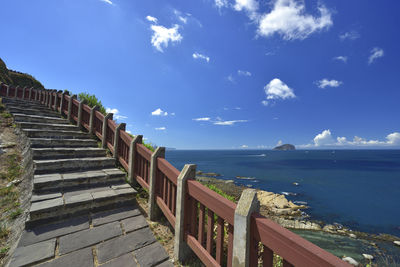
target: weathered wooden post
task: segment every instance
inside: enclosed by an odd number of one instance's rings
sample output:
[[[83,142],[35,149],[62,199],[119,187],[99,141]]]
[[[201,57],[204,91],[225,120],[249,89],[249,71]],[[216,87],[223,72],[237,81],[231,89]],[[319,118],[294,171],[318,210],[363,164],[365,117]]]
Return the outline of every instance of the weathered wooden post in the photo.
[[[17,98],[17,94],[19,87],[20,86],[16,86],[15,89],[14,99],[15,98]]]
[[[49,90],[49,97],[47,106],[51,109],[52,109],[53,96],[54,92],[53,90]]]
[[[63,109],[65,104],[65,94],[67,93],[63,92],[61,97],[60,104],[60,111],[59,111],[61,115],[64,115]]]
[[[82,121],[83,105],[86,104],[86,100],[84,99],[80,101],[78,111],[78,115],[77,126],[81,129],[83,128]]]
[[[67,120],[71,122],[72,118],[71,116],[72,112],[72,109],[73,99],[76,99],[77,96],[76,95],[72,95],[69,100],[68,107],[68,111]]]
[[[116,127],[114,137],[114,146],[113,144],[114,151],[114,157],[118,162],[118,149],[120,133],[120,130],[125,130],[126,128],[126,123],[121,123]]]
[[[6,91],[7,89],[6,96],[9,97],[10,86],[8,85],[6,85]]]
[[[93,134],[95,133],[94,130],[94,125],[95,111],[97,111],[99,109],[98,106],[94,106],[91,110],[90,114],[89,127],[89,134]]]
[[[184,214],[185,209],[186,195],[186,186],[187,180],[191,179],[195,179],[196,171],[196,164],[186,164],[177,179],[176,205],[176,217],[175,226],[174,249],[174,259],[182,262],[191,254],[191,250],[187,244],[184,240],[184,226],[185,218],[186,214]]]
[[[25,92],[27,87],[25,87],[27,86],[23,87],[22,98],[23,99],[25,99]]]
[[[29,96],[29,101],[33,100],[32,99],[32,93],[33,87],[30,87],[29,90],[29,94],[28,98]]]
[[[157,205],[156,200],[156,189],[157,167],[157,159],[160,158],[164,158],[165,156],[165,147],[157,147],[157,148],[151,157],[150,167],[149,184],[149,219],[152,221],[156,221],[159,217],[161,213],[160,209]]]
[[[130,144],[129,155],[129,160],[128,179],[130,184],[135,185],[137,184],[137,182],[134,178],[135,174],[134,175],[136,166],[135,167],[136,148],[136,144],[142,144],[143,135],[136,135],[133,139]]]
[[[104,118],[103,122],[102,135],[102,148],[107,148],[107,134],[108,120],[113,118],[113,113],[108,113]]]
[[[250,257],[250,225],[251,213],[259,211],[260,204],[257,198],[257,193],[255,189],[245,189],[242,194],[236,208],[234,218],[234,235],[233,244],[232,267],[249,267]]]

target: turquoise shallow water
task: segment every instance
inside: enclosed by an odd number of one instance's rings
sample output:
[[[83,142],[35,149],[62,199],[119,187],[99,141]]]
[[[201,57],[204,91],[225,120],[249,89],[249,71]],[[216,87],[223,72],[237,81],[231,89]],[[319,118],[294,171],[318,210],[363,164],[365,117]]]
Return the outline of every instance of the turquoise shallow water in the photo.
[[[311,207],[306,212],[310,215],[311,219],[322,220],[329,223],[340,223],[352,229],[372,233],[385,233],[400,236],[400,150],[312,150],[282,151],[260,150],[172,150],[166,152],[166,158],[176,167],[180,169],[187,163],[197,164],[199,170],[206,172],[216,172],[222,174],[221,179],[233,179],[237,183],[275,192],[287,192],[290,200],[305,202]],[[236,176],[250,177],[250,179],[237,179]],[[292,183],[297,182],[297,186]]]

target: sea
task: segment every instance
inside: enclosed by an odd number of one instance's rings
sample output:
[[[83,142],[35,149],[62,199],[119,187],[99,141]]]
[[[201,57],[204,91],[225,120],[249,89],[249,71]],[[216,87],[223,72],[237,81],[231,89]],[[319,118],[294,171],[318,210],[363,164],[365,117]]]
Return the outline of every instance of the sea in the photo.
[[[351,229],[374,234],[383,233],[394,235],[400,237],[400,150],[303,150],[285,151],[263,150],[167,150],[166,159],[179,170],[186,164],[197,164],[197,169],[206,172],[212,172],[220,174],[219,179],[234,180],[236,184],[243,185],[272,192],[284,194],[295,203],[306,205],[310,207],[305,211],[311,220],[318,220],[332,224],[340,224]]]

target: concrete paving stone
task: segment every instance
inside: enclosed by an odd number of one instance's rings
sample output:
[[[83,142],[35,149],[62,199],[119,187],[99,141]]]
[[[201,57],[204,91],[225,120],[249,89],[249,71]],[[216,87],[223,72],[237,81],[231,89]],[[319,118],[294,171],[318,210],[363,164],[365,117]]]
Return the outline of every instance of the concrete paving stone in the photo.
[[[86,229],[89,229],[89,220],[88,216],[83,216],[81,217],[77,217],[60,222],[50,224],[36,227],[32,229],[28,229],[24,230],[18,245],[19,247],[28,245],[64,235],[79,231]]]
[[[97,247],[97,255],[99,263],[104,263],[112,259],[120,256],[124,254],[140,248],[153,243],[157,240],[154,237],[154,236],[149,228],[145,228],[132,232],[126,235],[115,238],[100,244]]]
[[[60,193],[52,193],[50,194],[33,195],[32,194],[31,201],[32,202],[36,202],[46,200],[58,198],[61,198],[62,196],[62,194]]]
[[[98,266],[100,267],[134,267],[138,266],[134,258],[132,253],[129,253],[114,259],[108,262],[101,265]]]
[[[122,189],[131,188],[131,187],[128,183],[124,183],[124,184],[115,185],[111,186],[111,188],[116,190],[118,189]]]
[[[165,250],[161,245],[159,242],[147,246],[139,249],[135,251],[134,252],[136,258],[140,266],[154,266],[168,259],[169,258]]]
[[[121,189],[115,189],[115,191],[118,195],[119,196],[124,196],[133,195],[137,193],[137,191],[135,189],[131,188],[123,188]]]
[[[125,176],[125,173],[118,169],[114,168],[112,169],[103,169],[104,172],[108,175],[112,177],[115,176]]]
[[[62,179],[62,178],[61,174],[57,173],[52,174],[36,175],[34,175],[34,179],[35,183],[41,183],[52,182],[61,181]]]
[[[91,178],[95,178],[106,177],[106,174],[104,172],[99,170],[100,171],[92,171],[86,172],[86,177]]]
[[[140,216],[137,216],[129,218],[122,220],[123,228],[124,228],[126,233],[127,233],[143,228],[148,226],[148,224],[146,220],[143,215],[138,215]]]
[[[118,221],[127,218],[139,215],[141,214],[139,209],[135,206],[130,206],[128,207],[123,207],[121,208],[108,211],[103,211],[95,213],[91,216],[92,218],[92,224],[95,226],[115,221]]]
[[[83,179],[81,180],[87,179],[87,177],[85,173],[83,172],[81,173],[66,173],[62,174],[63,179],[67,181],[70,180],[76,180]]]
[[[122,234],[122,232],[119,221],[111,223],[78,232],[64,236],[59,239],[59,251],[60,255],[62,255],[79,249],[93,245],[102,241],[104,241],[114,237],[116,237]]]
[[[110,189],[105,191],[95,192],[91,193],[92,196],[94,201],[96,202],[100,202],[114,197],[117,196],[117,195],[114,190]]]
[[[77,251],[58,258],[42,264],[38,265],[38,267],[76,267],[80,266],[85,267],[93,267],[94,265],[92,251],[91,247],[83,249]]]
[[[64,197],[68,197],[72,196],[85,194],[87,193],[89,194],[95,192],[105,191],[110,190],[110,187],[108,186],[104,186],[100,187],[96,187],[90,188],[86,187],[86,189],[77,190],[69,191],[68,191],[64,193]]]
[[[61,198],[55,198],[57,199],[46,200],[38,202],[35,202],[31,204],[30,212],[33,213],[39,212],[43,212],[53,210],[59,209],[63,207],[63,199]]]
[[[55,253],[56,239],[46,241],[42,242],[33,244],[29,246],[21,247],[17,248],[14,252],[10,261],[9,267],[24,266],[35,263],[39,261],[54,257]]]
[[[158,267],[174,267],[174,264],[169,260],[166,261],[160,264],[156,265]]]
[[[78,205],[82,205],[91,203],[93,200],[93,198],[91,194],[89,193],[83,193],[85,194],[73,195],[64,195],[65,203],[65,205],[69,207]]]

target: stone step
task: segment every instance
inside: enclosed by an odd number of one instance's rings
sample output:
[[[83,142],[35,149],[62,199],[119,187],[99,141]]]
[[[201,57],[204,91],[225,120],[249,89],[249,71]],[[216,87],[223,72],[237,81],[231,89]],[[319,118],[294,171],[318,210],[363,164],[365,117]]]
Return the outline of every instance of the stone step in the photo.
[[[34,175],[33,184],[33,188],[34,192],[63,192],[66,190],[70,190],[74,188],[79,188],[91,186],[103,186],[107,184],[125,183],[126,174],[118,169],[116,168],[108,168],[110,169],[105,169],[85,171],[79,172],[57,173],[40,175]]]
[[[68,120],[60,118],[50,117],[39,116],[33,115],[28,115],[16,113],[13,114],[13,115],[15,122],[35,122],[40,123],[59,124],[69,124]]]
[[[97,143],[98,142],[92,139],[62,139],[42,138],[30,138],[31,148],[45,148],[66,147],[98,147]]]
[[[74,131],[56,130],[52,130],[32,129],[23,129],[23,132],[27,134],[28,137],[33,138],[43,138],[64,139],[88,139],[92,137],[88,134],[80,131]]]
[[[32,195],[28,221],[25,223],[30,227],[35,224],[51,221],[54,221],[74,215],[86,214],[91,211],[98,211],[118,207],[127,202],[131,202],[134,198],[137,192],[128,184],[115,185],[104,187],[100,187],[85,189],[81,190],[55,194],[37,195]],[[51,197],[46,199],[46,196]]]
[[[7,110],[11,113],[23,114],[28,115],[34,115],[50,117],[55,117],[59,118],[60,116],[60,114],[55,112],[56,111],[38,109],[36,108],[28,108],[17,106],[13,106],[7,105]]]
[[[2,102],[7,105],[5,106],[10,106],[22,108],[38,109],[39,110],[50,111],[50,108],[44,105],[34,102],[22,102],[8,101],[6,100]]]
[[[16,123],[20,128],[25,129],[40,129],[45,130],[43,129],[62,130],[71,131],[75,130],[77,131],[80,129],[77,126],[69,124],[49,124],[43,123],[25,122],[18,122]]]
[[[75,171],[80,171],[94,169],[98,169],[111,168],[115,167],[115,159],[107,157],[97,157],[93,158],[80,158],[66,159],[44,160],[34,160],[35,174],[46,174],[62,172]]]
[[[75,158],[96,157],[106,157],[106,149],[97,148],[77,147],[79,148],[57,147],[54,148],[32,148],[33,155],[33,159],[37,160],[40,159],[50,159]]]

